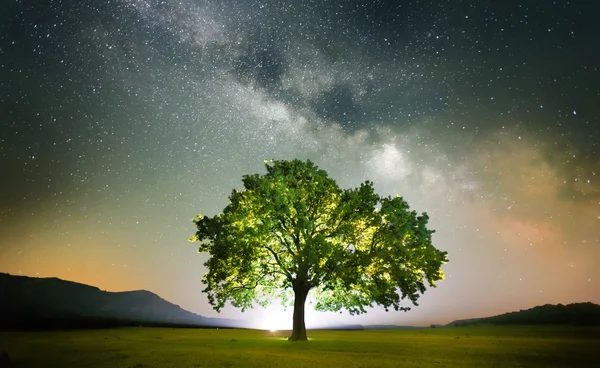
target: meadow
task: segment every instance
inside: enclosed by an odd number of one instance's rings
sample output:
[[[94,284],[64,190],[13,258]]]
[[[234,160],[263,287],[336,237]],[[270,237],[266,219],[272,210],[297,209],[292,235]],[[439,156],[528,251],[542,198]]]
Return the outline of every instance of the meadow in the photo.
[[[508,327],[492,326],[475,326],[412,330],[361,330],[351,331],[309,330],[309,342],[286,342],[289,332],[281,331],[276,332],[253,330],[221,329],[129,328],[95,330],[37,332],[0,332],[0,349],[8,352],[12,361],[9,367],[76,367],[80,368],[103,367],[143,368],[158,367],[401,367],[600,367],[600,328],[531,326]]]

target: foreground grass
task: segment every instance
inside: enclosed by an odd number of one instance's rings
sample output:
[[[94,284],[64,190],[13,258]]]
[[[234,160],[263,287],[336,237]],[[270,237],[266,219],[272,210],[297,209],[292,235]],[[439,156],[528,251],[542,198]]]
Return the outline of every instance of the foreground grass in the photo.
[[[310,342],[291,343],[285,340],[289,333],[250,330],[137,328],[77,331],[43,332],[0,332],[0,348],[9,352],[12,362],[11,367],[111,367],[138,368],[163,367],[399,367],[600,367],[600,328],[550,327],[479,327],[412,330],[375,331],[309,331]]]

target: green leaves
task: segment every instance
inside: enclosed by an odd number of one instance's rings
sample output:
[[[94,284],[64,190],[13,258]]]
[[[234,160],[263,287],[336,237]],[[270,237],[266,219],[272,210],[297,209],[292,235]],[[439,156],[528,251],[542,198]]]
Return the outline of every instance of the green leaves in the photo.
[[[267,173],[243,176],[244,190],[231,192],[229,203],[222,213],[213,217],[199,216],[193,220],[198,230],[189,240],[200,242],[199,251],[210,253],[210,258],[204,265],[209,269],[203,280],[209,301],[217,311],[223,308],[228,300],[234,306],[245,309],[256,303],[263,304],[276,297],[288,301],[290,288],[313,289],[317,309],[335,311],[345,309],[352,314],[365,313],[365,307],[379,305],[397,310],[406,310],[400,304],[404,298],[416,305],[419,295],[426,290],[426,283],[432,286],[444,277],[440,266],[447,261],[446,253],[438,250],[431,244],[433,231],[427,228],[428,214],[417,215],[401,197],[381,197],[374,192],[373,183],[367,181],[356,188],[343,190],[322,170],[309,161],[274,161],[266,162]]]

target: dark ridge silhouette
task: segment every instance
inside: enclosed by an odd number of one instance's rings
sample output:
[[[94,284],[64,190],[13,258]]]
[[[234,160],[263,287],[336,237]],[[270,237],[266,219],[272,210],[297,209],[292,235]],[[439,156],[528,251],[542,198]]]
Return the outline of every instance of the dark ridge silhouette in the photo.
[[[0,329],[57,329],[96,328],[124,326],[204,327],[242,327],[237,321],[225,319],[207,318],[190,312],[161,298],[157,295],[145,290],[121,292],[111,292],[103,291],[96,287],[55,278],[36,278],[0,273]]]
[[[548,304],[534,307],[530,309],[517,311],[489,317],[459,320],[454,321],[446,325],[458,327],[480,324],[507,325],[565,325],[588,326],[600,326],[600,306],[589,302],[584,303],[562,304],[554,305]]]
[[[0,329],[32,330],[106,328],[138,326],[192,328],[247,328],[243,322],[229,319],[209,318],[192,313],[159,297],[155,294],[144,290],[120,292],[111,292],[103,291],[96,287],[57,278],[37,278],[0,273]],[[600,306],[592,303],[577,303],[565,305],[545,305],[490,317],[457,320],[445,325],[458,327],[481,324],[506,325],[559,325],[600,326]],[[386,325],[378,325],[340,324],[340,325],[317,327],[317,329],[361,330],[384,329],[421,329],[430,327]]]

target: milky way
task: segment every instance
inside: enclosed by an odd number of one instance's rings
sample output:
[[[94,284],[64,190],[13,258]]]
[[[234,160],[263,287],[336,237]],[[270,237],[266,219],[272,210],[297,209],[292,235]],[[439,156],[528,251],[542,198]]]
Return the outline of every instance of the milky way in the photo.
[[[201,290],[204,257],[186,240],[195,230],[190,220],[198,213],[218,214],[244,174],[264,171],[263,159],[311,159],[345,188],[371,179],[381,195],[402,194],[414,209],[430,213],[436,247],[448,251],[450,261],[444,268],[446,280],[424,294],[419,307],[408,313],[386,313],[378,309],[358,317],[310,313],[308,325],[325,317],[351,323],[425,324],[495,314],[545,303],[600,302],[600,50],[599,4],[591,1],[512,1],[494,2],[426,1],[169,1],[147,0],[10,2],[0,14],[0,272],[44,277],[55,276],[114,290],[147,289],[194,312],[214,316]],[[266,312],[261,309],[244,314],[227,307],[222,317],[258,318]]]

